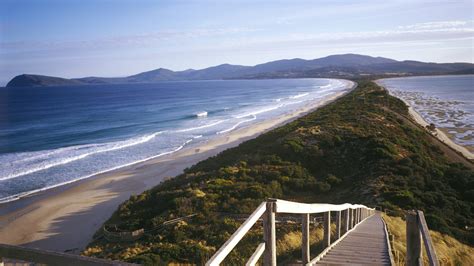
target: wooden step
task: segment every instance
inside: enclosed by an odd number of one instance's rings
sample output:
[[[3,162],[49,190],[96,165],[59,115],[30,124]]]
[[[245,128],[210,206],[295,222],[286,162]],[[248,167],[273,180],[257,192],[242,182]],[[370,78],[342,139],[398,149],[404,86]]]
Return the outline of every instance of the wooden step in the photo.
[[[385,230],[383,221],[380,216],[377,214],[370,217],[360,224],[326,254],[322,258],[316,265],[390,265],[390,257],[388,247],[386,240]]]

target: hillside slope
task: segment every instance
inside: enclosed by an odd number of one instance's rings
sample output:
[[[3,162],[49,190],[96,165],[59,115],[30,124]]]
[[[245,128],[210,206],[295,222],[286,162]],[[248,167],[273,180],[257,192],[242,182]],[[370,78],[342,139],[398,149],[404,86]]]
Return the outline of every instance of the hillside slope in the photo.
[[[141,262],[160,261],[173,261],[201,263],[228,239],[240,223],[232,218],[234,214],[249,214],[266,198],[272,197],[305,202],[324,202],[335,203],[354,202],[394,209],[420,209],[425,212],[430,228],[453,236],[466,243],[474,244],[473,233],[464,229],[473,227],[474,187],[474,172],[461,163],[453,163],[438,146],[433,144],[428,133],[406,121],[408,113],[404,103],[370,81],[360,81],[357,89],[334,102],[286,125],[271,131],[187,169],[185,173],[123,203],[108,222],[118,225],[121,230],[152,229],[167,220],[196,213],[192,219],[151,232],[135,243],[110,243],[99,237],[85,251],[86,255]],[[261,236],[261,228],[257,227],[229,257],[228,262],[239,264],[251,254]],[[286,231],[280,228],[277,234],[281,237]]]

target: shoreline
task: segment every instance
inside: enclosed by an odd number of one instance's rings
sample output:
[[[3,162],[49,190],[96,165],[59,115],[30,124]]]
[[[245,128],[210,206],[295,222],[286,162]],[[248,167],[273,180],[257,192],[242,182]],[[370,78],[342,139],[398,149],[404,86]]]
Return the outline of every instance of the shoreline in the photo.
[[[451,148],[455,150],[461,154],[467,159],[470,160],[474,160],[474,154],[470,152],[467,148],[461,145],[456,143],[450,138],[447,135],[443,130],[442,128],[435,128],[435,133],[429,133]],[[429,124],[416,110],[405,101],[401,99],[408,107],[410,116],[421,126],[425,129]]]
[[[212,139],[196,146],[184,148],[168,156],[155,158],[103,173],[62,186],[38,192],[21,198],[17,200],[0,204],[0,243],[25,246],[57,251],[79,253],[92,239],[93,235],[112,214],[118,206],[132,195],[138,194],[157,185],[166,179],[171,178],[182,173],[184,169],[215,155],[225,150],[236,146],[245,141],[256,137],[277,127],[290,122],[329,103],[353,90],[357,84],[347,80],[341,80],[348,85],[345,90],[317,102],[313,101],[291,112],[279,117],[235,130]]]
[[[444,132],[442,128],[435,128],[435,133],[428,132],[426,128],[429,124],[408,102],[401,98],[393,95],[390,92],[390,90],[386,89],[383,85],[378,82],[378,80],[373,81],[381,87],[385,89],[393,96],[399,99],[405,103],[408,107],[409,114],[412,119],[425,130],[434,137],[436,138],[447,146],[463,156],[463,157],[472,162],[473,162],[474,158],[474,154],[469,151],[468,148],[456,143]]]

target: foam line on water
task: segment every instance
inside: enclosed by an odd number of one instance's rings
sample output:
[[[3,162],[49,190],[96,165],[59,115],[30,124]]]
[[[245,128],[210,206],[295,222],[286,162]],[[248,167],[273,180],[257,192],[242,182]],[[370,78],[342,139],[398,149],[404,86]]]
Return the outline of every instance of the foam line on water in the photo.
[[[147,142],[159,135],[163,133],[163,131],[155,132],[155,133],[127,140],[100,144],[94,144],[74,146],[66,148],[62,148],[59,152],[53,151],[33,156],[30,158],[24,158],[18,161],[10,162],[10,167],[5,169],[10,169],[11,172],[1,177],[0,176],[0,181],[2,181],[18,177],[44,170],[76,161],[95,154],[117,150],[126,148]],[[46,163],[41,162],[49,157],[53,154],[60,154],[60,152],[81,152],[82,150],[87,151],[91,151],[71,157],[61,158],[60,156],[58,160],[50,161]],[[19,162],[38,160],[40,158],[40,163],[28,169],[21,170],[18,172],[14,171],[18,168],[13,165]]]
[[[307,96],[308,95],[310,94],[308,93],[302,93],[297,95],[291,96],[290,95],[289,99],[296,99]]]
[[[188,132],[190,131],[202,129],[210,127],[215,126],[224,122],[228,120],[220,120],[213,123],[204,125],[201,126],[188,128],[175,131],[176,132],[180,132],[178,133],[184,132]]]
[[[193,141],[193,139],[200,137],[196,136],[191,139],[186,140],[183,144],[174,149],[170,151],[164,152],[157,155],[125,164],[100,171],[84,176],[71,180],[63,182],[42,188],[29,191],[20,193],[3,198],[0,198],[0,204],[7,203],[32,194],[51,189],[72,183],[89,178],[93,176],[97,175],[122,168],[153,159],[157,158],[162,156],[171,154],[181,150],[188,144]]]
[[[284,104],[279,104],[279,105],[267,108],[262,109],[248,113],[247,113],[240,115],[235,116],[235,118],[241,119],[242,118],[250,116],[255,116],[255,115],[270,111],[275,110],[279,108],[284,106]]]
[[[252,121],[256,119],[257,117],[255,115],[251,115],[254,116],[250,119],[246,119],[248,120],[241,121],[237,123],[230,128],[217,132],[216,134],[221,134],[229,132],[233,130],[239,126],[240,125],[244,123]]]

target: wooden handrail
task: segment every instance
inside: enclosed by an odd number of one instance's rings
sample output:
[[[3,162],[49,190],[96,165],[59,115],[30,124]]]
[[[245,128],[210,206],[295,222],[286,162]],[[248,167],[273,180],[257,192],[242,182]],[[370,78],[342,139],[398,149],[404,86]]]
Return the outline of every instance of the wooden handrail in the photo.
[[[219,265],[257,221],[263,216],[264,238],[264,242],[259,245],[247,263],[247,265],[254,265],[262,255],[264,255],[263,264],[266,265],[276,266],[276,231],[275,214],[279,213],[302,214],[302,229],[303,233],[302,238],[302,259],[305,264],[312,265],[317,258],[310,261],[309,242],[309,214],[324,213],[324,243],[326,248],[326,252],[333,246],[342,239],[361,222],[375,213],[375,209],[363,205],[355,204],[311,204],[294,202],[277,199],[269,199],[262,203],[212,257],[206,264],[215,266]],[[330,223],[331,211],[336,213],[337,240],[331,245],[331,236]]]
[[[426,222],[423,211],[417,210],[419,211],[413,211],[407,212],[406,217],[407,252],[406,257],[408,266],[415,265],[422,265],[422,251],[421,240],[423,240],[424,246],[426,251],[430,266],[439,266],[439,262]]]
[[[286,213],[301,214],[310,213],[308,214],[322,213],[330,211],[340,211],[349,209],[369,208],[365,206],[357,204],[350,204],[348,203],[336,205],[337,204],[319,204],[321,203],[313,204],[301,203],[282,200],[275,200],[276,206],[276,213]]]
[[[262,202],[259,206],[249,217],[237,230],[224,244],[214,255],[205,265],[219,265],[232,250],[238,243],[242,238],[265,212],[266,210],[266,202]]]
[[[250,258],[246,264],[246,266],[252,266],[256,265],[256,264],[262,255],[265,249],[265,243],[260,243],[259,245]]]

